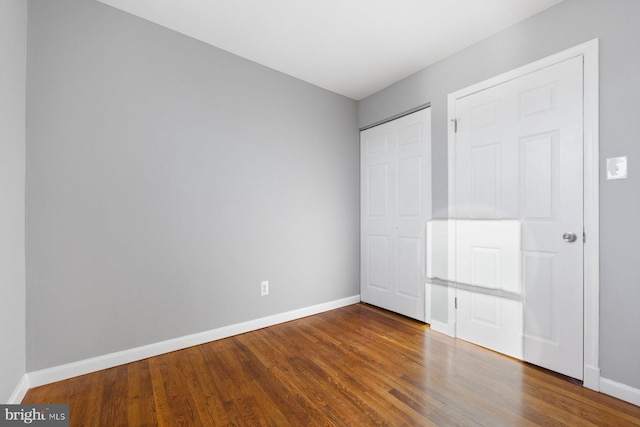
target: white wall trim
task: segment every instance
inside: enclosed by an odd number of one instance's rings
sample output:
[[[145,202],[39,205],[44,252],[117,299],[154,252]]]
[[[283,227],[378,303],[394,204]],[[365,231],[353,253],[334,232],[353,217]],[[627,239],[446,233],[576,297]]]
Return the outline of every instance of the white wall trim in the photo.
[[[30,387],[29,382],[29,378],[25,373],[21,379],[8,401],[7,404],[20,404],[27,392]]]
[[[105,369],[133,362],[147,358],[221,339],[275,325],[351,305],[360,302],[360,294],[349,297],[261,318],[199,333],[176,338],[156,343],[62,365],[28,373],[21,383],[25,382],[27,388],[35,387]]]
[[[585,387],[598,391],[600,382],[595,380],[595,375],[590,374],[596,369],[599,375],[599,326],[600,322],[599,309],[600,294],[599,271],[600,256],[599,243],[599,106],[599,49],[598,38],[575,48],[583,55],[584,61],[584,192],[584,227],[586,234],[586,240],[584,248],[584,374],[583,383]]]
[[[448,119],[455,119],[455,103],[458,99],[538,70],[581,55],[584,62],[584,120],[583,124],[584,138],[584,226],[587,238],[584,248],[584,333],[583,364],[584,386],[597,391],[600,389],[599,372],[599,264],[600,257],[599,244],[599,39],[594,39],[587,42],[455,92],[448,95]],[[455,197],[454,165],[455,155],[455,135],[453,123],[450,122],[448,131],[449,195],[449,218],[457,217],[454,203]],[[453,319],[449,318],[449,324]]]
[[[445,334],[446,335],[451,337],[455,337],[455,336],[454,330],[452,330],[452,325],[449,323],[439,321],[435,320],[432,319],[432,322],[430,323],[430,327],[433,331]]]
[[[612,396],[638,406],[640,406],[640,389],[635,388],[615,381],[604,378],[600,378],[600,391],[605,394]]]
[[[424,322],[430,324],[431,324],[431,305],[432,307],[431,298],[432,292],[431,288],[431,284],[428,282],[426,282],[425,285],[424,297],[425,301],[425,318]],[[428,249],[426,254],[430,253],[430,249]],[[427,240],[429,239],[424,239]]]
[[[599,387],[601,377],[600,376],[600,368],[596,367],[585,364],[584,368],[584,372],[583,385],[586,387],[599,392],[600,385]]]

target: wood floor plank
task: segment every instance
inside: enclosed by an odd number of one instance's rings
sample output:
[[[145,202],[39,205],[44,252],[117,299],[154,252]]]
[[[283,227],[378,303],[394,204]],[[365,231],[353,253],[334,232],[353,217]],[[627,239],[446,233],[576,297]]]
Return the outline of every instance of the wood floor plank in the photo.
[[[321,425],[318,421],[323,413],[333,416],[336,412],[348,418],[355,419],[366,418],[368,421],[372,414],[365,412],[346,404],[346,400],[341,389],[318,386],[318,380],[312,377],[312,372],[300,366],[299,359],[304,347],[297,344],[290,346],[284,343],[287,335],[292,335],[296,332],[289,329],[290,324],[277,328],[271,328],[264,333],[267,339],[256,340],[253,334],[248,338],[254,352],[261,355],[270,368],[274,376],[292,393],[299,405],[303,408],[305,416],[301,425]],[[321,385],[327,382],[323,379]]]
[[[365,304],[357,304],[336,310],[36,388],[29,390],[22,403],[69,403],[71,426],[351,426],[523,426],[546,425],[569,426],[640,426],[640,408],[585,388],[578,382],[465,342],[432,331],[427,325]]]
[[[151,377],[151,387],[154,400],[154,405],[157,422],[159,426],[171,426],[173,421],[165,384],[164,377],[168,371],[166,354],[161,356],[149,358],[148,360]],[[146,420],[134,420],[138,422],[146,422]],[[73,421],[73,416],[70,417]]]
[[[158,425],[155,409],[151,376],[148,360],[143,360],[136,363],[131,363],[127,365],[128,373],[128,398],[127,402],[128,408],[128,415],[130,419],[145,420],[141,426],[148,427],[153,427]]]

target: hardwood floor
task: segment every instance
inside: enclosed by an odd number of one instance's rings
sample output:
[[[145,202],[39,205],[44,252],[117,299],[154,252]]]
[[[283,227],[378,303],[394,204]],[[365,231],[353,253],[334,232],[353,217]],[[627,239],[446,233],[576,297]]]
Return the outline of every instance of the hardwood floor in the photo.
[[[358,304],[295,321],[32,389],[22,403],[69,403],[71,426],[204,426],[227,425],[311,426],[318,425],[354,426],[386,425],[493,426],[559,425],[640,426],[640,407],[591,391],[563,377],[462,341],[432,331],[424,324],[363,304]]]

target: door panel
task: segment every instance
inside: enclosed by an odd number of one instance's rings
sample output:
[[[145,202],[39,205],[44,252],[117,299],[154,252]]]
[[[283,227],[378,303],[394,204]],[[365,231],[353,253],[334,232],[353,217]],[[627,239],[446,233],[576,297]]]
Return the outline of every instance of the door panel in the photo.
[[[581,237],[583,228],[583,159],[582,114],[583,108],[582,57],[576,57],[456,100],[456,113],[458,128],[455,144],[455,205],[457,218],[480,219],[517,219],[522,225],[520,264],[522,283],[508,284],[518,297],[506,303],[504,296],[486,295],[474,299],[464,295],[469,289],[464,290],[458,304],[458,329],[472,331],[466,339],[484,345],[509,334],[522,344],[499,344],[514,347],[521,345],[524,360],[576,378],[582,379],[583,323],[583,246]],[[476,252],[476,278],[468,277],[473,286],[490,287],[495,263],[486,250]],[[508,313],[519,317],[522,330],[514,333],[505,323],[482,321],[496,306],[503,310],[499,319],[503,322]],[[562,240],[563,232],[574,232],[580,239],[570,244]],[[464,322],[475,322],[472,330]],[[459,235],[455,244],[461,244]],[[467,268],[463,264],[457,271]]]
[[[367,171],[368,212],[371,217],[388,217],[389,212],[388,193],[389,174],[388,172],[388,164],[381,164],[370,166]]]
[[[524,277],[526,285],[536,290],[527,296],[527,304],[530,308],[525,311],[525,322],[527,329],[527,336],[531,339],[545,340],[551,343],[557,343],[557,334],[555,326],[561,319],[557,318],[554,306],[558,297],[553,286],[554,280],[554,272],[557,268],[557,253],[532,252],[524,252]]]
[[[390,287],[389,270],[387,260],[389,257],[390,248],[388,236],[383,236],[367,235],[367,260],[366,264],[367,268],[368,286],[380,289],[384,291],[388,291]]]
[[[471,147],[470,154],[471,158],[470,181],[471,192],[470,203],[470,214],[471,218],[499,218],[500,204],[499,199],[501,191],[500,186],[501,175],[500,168],[501,158],[500,160],[501,150],[499,143],[488,144]]]
[[[370,156],[377,154],[384,153],[388,151],[389,147],[389,135],[383,134],[371,138],[366,142],[367,154]]]
[[[361,132],[361,169],[362,173],[361,228],[362,241],[361,300],[366,302],[425,322],[425,231],[427,216],[430,212],[430,175],[429,171],[430,127],[430,109],[425,109]]]
[[[456,333],[459,338],[475,343],[515,358],[522,358],[522,346],[521,342],[522,332],[522,307],[520,301],[458,288],[457,293],[458,302],[457,317],[457,329]]]
[[[422,181],[422,157],[413,157],[404,159],[398,161],[397,165],[398,171],[398,183],[397,187],[398,197],[398,217],[414,217],[420,219],[422,216],[422,194],[423,188]]]
[[[399,237],[397,241],[397,253],[396,257],[397,263],[397,290],[398,294],[406,297],[418,299],[421,298],[424,286],[424,279],[421,273],[421,269],[423,266],[423,262],[421,258],[424,254],[422,248],[424,244],[423,240],[419,238],[407,237]]]
[[[553,210],[555,203],[554,197],[557,193],[557,177],[555,172],[558,168],[557,131],[522,139],[520,141],[522,155],[521,166],[522,187],[521,192],[521,216],[526,219],[548,219],[553,217]]]
[[[455,279],[458,284],[457,297],[458,302],[456,335],[461,338],[517,358],[522,358],[522,289],[520,265],[521,231],[521,222],[517,220],[455,220],[455,232],[456,260]]]

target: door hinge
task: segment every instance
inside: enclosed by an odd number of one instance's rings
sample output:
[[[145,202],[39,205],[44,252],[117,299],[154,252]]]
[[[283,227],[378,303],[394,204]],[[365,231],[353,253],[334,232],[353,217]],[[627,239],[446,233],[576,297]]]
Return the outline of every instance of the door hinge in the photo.
[[[458,308],[457,301],[457,297],[454,297],[454,308],[456,309]]]
[[[586,243],[586,232],[583,231],[583,243]]]
[[[454,133],[457,133],[458,125],[458,119],[456,118],[452,119],[451,118],[451,122],[453,122],[454,126]]]

